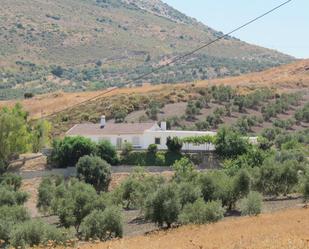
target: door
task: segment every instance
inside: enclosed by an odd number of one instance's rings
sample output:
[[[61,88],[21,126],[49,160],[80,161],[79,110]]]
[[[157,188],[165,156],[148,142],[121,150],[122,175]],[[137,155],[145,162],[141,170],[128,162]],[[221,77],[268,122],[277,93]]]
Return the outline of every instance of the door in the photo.
[[[118,137],[120,138],[117,138],[116,142],[116,146],[118,150],[121,150],[122,148],[122,138]]]

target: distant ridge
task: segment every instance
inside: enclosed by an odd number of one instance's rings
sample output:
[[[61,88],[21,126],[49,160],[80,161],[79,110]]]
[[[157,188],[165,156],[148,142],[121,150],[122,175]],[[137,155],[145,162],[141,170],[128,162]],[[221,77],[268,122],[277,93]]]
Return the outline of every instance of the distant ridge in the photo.
[[[2,0],[0,8],[1,13],[0,24],[0,99],[17,98],[23,97],[25,92],[40,93],[52,92],[57,90],[72,91],[96,90],[112,86],[121,86],[126,80],[131,79],[148,70],[153,66],[161,65],[173,58],[221,35],[223,34],[178,11],[159,0],[34,0]],[[292,62],[294,58],[276,51],[248,44],[232,37],[227,38],[204,50],[200,53],[182,63],[170,67],[136,83],[137,85],[145,82],[160,83],[173,83],[237,75],[249,72],[260,71],[275,66]]]

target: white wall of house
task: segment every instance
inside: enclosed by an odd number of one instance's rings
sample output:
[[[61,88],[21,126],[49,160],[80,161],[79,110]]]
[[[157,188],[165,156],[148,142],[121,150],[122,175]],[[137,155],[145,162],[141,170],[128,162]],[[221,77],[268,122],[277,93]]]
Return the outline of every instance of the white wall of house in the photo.
[[[97,143],[98,142],[104,140],[110,141],[111,143],[119,149],[123,143],[128,142],[132,144],[134,148],[140,149],[144,148],[144,134],[110,134],[112,135],[96,136],[84,136],[91,139],[92,141]]]
[[[163,150],[167,150],[166,142],[168,137],[172,137],[170,138],[176,137],[183,138],[195,136],[203,136],[208,135],[213,136],[217,134],[215,132],[211,132],[189,131],[165,130],[167,131],[145,131],[144,136],[145,146],[146,144],[145,149],[147,148],[149,144],[156,144],[158,145],[158,149]],[[184,150],[199,151],[203,151],[214,150],[214,146],[210,144],[207,144],[198,146],[191,144],[184,144],[183,149]]]
[[[83,135],[88,138],[89,138],[94,142],[98,142],[102,140],[107,140],[111,142],[117,149],[120,149],[123,143],[128,142],[132,144],[134,148],[139,149],[147,149],[150,144],[157,144],[159,150],[167,150],[166,142],[168,137],[176,137],[183,138],[187,137],[196,136],[215,135],[215,132],[209,132],[187,131],[180,131],[168,130],[164,131],[160,130],[147,130],[142,134],[113,134],[101,136],[91,136]],[[214,146],[211,144],[200,145],[198,146],[191,144],[184,144],[183,150],[200,151],[205,151],[214,150]]]

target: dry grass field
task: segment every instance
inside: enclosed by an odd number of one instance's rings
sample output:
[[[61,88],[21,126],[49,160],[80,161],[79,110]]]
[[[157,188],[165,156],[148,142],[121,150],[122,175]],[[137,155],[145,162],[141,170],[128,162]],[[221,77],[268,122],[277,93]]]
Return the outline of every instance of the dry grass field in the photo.
[[[206,87],[212,85],[219,85],[221,84],[230,85],[239,89],[239,92],[246,92],[259,87],[272,87],[280,91],[293,91],[305,88],[309,89],[309,60],[303,60],[295,63],[271,69],[257,73],[253,73],[235,77],[231,77],[220,79],[194,82],[195,87]],[[103,95],[101,98],[106,98],[117,95],[123,94],[146,93],[150,93],[164,91],[168,88],[178,88],[185,87],[188,83],[184,84],[162,85],[152,85],[146,84],[142,87],[126,88],[116,89],[110,92],[109,90],[92,92],[72,93],[64,93],[62,92],[36,96],[35,98],[20,101],[33,118],[48,115],[70,107],[102,94],[107,91],[108,93]],[[0,106],[13,106],[17,101],[13,100],[11,101],[0,101]]]
[[[78,248],[83,249],[173,249],[305,249],[309,248],[309,209],[291,209],[272,214],[264,214],[257,217],[245,217],[234,219],[229,219],[215,224],[199,226],[186,226],[171,230],[154,232],[145,236],[139,236],[101,243],[80,245]]]

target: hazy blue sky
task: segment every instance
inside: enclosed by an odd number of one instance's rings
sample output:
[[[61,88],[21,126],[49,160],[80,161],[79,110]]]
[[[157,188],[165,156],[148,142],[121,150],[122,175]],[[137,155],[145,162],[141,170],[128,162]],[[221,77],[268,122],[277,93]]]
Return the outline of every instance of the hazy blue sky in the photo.
[[[247,42],[278,50],[299,58],[309,58],[309,0],[293,0],[292,2],[278,10],[233,35],[238,38]],[[165,2],[186,14],[204,23],[213,28],[225,33],[230,31],[236,27],[241,25],[253,18],[284,2],[284,0],[203,0],[162,0]]]

